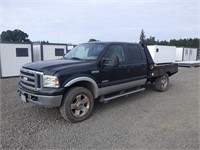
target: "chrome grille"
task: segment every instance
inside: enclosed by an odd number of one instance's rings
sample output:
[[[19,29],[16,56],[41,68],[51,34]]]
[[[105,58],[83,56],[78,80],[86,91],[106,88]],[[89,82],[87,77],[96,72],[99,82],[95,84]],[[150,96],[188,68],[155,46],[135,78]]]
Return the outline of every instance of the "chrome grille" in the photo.
[[[43,73],[41,72],[39,72],[27,69],[21,68],[20,71],[20,82],[22,86],[28,89],[36,91],[40,89],[42,85],[42,77]]]

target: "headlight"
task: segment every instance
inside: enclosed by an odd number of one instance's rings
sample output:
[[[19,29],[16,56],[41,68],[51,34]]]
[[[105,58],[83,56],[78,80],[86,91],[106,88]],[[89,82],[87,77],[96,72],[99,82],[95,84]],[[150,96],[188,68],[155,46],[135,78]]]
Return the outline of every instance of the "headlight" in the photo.
[[[58,88],[59,86],[59,81],[57,77],[55,76],[44,75],[43,78],[43,87],[49,87]]]

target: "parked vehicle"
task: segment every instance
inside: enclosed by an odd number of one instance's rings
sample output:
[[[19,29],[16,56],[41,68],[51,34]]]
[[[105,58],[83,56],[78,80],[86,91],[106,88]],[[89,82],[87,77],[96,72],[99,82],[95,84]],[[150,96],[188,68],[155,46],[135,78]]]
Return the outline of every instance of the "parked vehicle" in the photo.
[[[169,88],[169,77],[178,72],[178,65],[175,63],[155,64],[146,46],[139,44],[120,42],[91,42],[78,45],[65,55],[63,59],[30,63],[23,66],[20,71],[21,72],[20,81],[18,86],[21,98],[25,102],[31,102],[41,106],[54,107],[59,107],[61,115],[67,120],[74,122],[82,121],[89,117],[93,109],[94,104],[94,100],[98,100],[102,102],[107,102],[113,99],[145,90],[144,85],[148,82],[154,83],[156,90],[163,92]]]

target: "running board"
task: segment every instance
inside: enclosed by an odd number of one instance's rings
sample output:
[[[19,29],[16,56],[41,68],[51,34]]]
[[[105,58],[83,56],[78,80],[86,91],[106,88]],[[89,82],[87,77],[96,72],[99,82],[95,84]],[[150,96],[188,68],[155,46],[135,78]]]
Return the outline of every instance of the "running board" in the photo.
[[[140,92],[145,90],[145,88],[140,88],[142,89],[139,89],[132,91],[121,94],[110,97],[100,99],[99,101],[102,102],[106,103],[107,102],[113,99],[119,98],[120,97],[129,95],[135,93]]]

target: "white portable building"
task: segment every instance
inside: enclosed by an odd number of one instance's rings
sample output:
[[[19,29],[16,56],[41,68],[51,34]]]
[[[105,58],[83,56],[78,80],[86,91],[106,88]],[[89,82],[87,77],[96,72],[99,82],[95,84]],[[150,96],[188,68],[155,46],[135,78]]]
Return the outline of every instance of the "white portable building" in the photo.
[[[74,45],[68,45],[68,49],[69,51],[75,47]]]
[[[147,46],[151,55],[151,56],[155,63],[159,64],[160,63],[168,63],[175,62],[176,56],[176,47],[174,46],[170,46],[154,45],[151,45]]]
[[[0,77],[6,77],[19,76],[20,72],[20,69],[22,65],[28,63],[32,62],[33,58],[32,51],[32,44],[30,43],[17,43],[5,42],[1,42],[0,45]]]
[[[197,52],[197,60],[200,60],[200,49],[198,47]]]
[[[197,59],[197,49],[195,48],[190,48],[178,47],[180,48],[176,48],[176,61],[196,61]]]
[[[48,60],[57,59],[62,58],[64,54],[66,54],[68,49],[67,44],[55,43],[33,43],[33,57],[34,55],[33,59],[34,63],[35,61]]]

